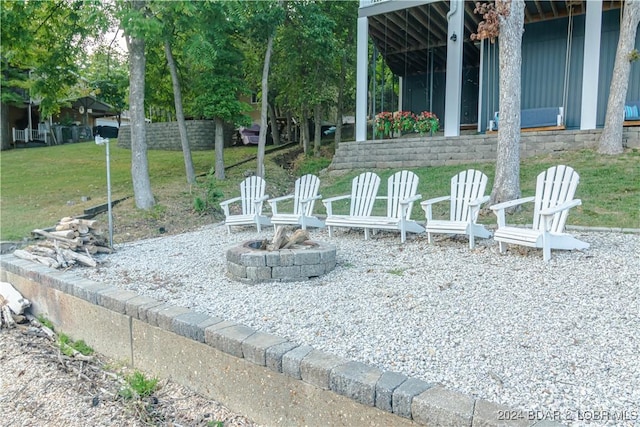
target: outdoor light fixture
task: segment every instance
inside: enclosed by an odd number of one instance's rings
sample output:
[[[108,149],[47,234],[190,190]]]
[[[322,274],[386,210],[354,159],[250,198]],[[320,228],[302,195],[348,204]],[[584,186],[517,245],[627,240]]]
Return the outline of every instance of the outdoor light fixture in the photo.
[[[95,143],[98,145],[106,145],[106,159],[107,181],[107,194],[108,216],[109,240],[109,247],[113,249],[113,234],[112,211],[111,191],[110,172],[110,166],[109,143],[109,138],[103,138],[99,135],[95,135]]]
[[[455,32],[451,35],[450,39],[451,41],[456,42],[457,40],[457,36]]]

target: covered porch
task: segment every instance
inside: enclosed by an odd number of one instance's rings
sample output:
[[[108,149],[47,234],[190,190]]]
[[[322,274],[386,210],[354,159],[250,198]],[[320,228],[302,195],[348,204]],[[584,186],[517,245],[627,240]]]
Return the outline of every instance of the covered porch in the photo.
[[[488,130],[498,110],[498,43],[470,40],[482,17],[474,13],[475,2],[418,0],[414,1],[383,0],[379,1],[361,0],[358,22],[358,45],[356,109],[356,141],[367,140],[367,121],[380,111],[432,111],[439,117],[445,137],[459,136],[462,129],[471,129],[483,133]],[[620,25],[621,1],[526,1],[525,32],[523,36],[522,95],[522,110],[532,110],[550,108],[560,110],[558,128],[589,130],[603,126]],[[397,78],[397,96],[375,97],[381,90],[375,87],[371,63],[379,54],[384,64]],[[640,97],[640,65],[633,65],[627,98]],[[373,56],[369,50],[369,38],[374,46]]]

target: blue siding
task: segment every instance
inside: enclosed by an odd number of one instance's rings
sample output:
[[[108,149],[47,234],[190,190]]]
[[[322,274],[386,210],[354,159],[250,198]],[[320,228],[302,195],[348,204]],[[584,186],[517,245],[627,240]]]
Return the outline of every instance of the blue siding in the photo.
[[[523,109],[562,106],[565,86],[564,79],[569,18],[557,19],[526,25],[522,45],[522,92],[521,103]],[[465,69],[463,79],[463,96],[461,108],[461,123],[471,123],[480,120],[482,129],[487,129],[488,121],[499,108],[499,87],[498,43],[491,45],[484,40],[484,61],[482,92],[482,114],[478,119],[477,115],[479,69]],[[585,15],[573,16],[572,44],[569,71],[567,105],[564,106],[565,124],[568,129],[578,129],[580,124]],[[617,9],[603,13],[598,101],[597,126],[603,127],[619,33],[620,13]],[[435,72],[433,81],[433,106],[429,109],[429,75],[412,76],[405,79],[404,109],[416,112],[430,109],[440,117],[444,116],[445,72]],[[640,60],[632,64],[627,101],[640,100]],[[636,38],[636,48],[640,50],[640,30]]]
[[[597,126],[603,126],[605,119],[610,85],[612,77],[619,34],[619,28],[620,18],[619,11],[615,10],[604,14],[603,18],[600,57],[599,85],[597,121]],[[626,100],[629,101],[635,101],[640,100],[640,61],[634,61],[631,66],[631,70]],[[640,50],[640,31],[637,32],[635,44],[635,48]]]

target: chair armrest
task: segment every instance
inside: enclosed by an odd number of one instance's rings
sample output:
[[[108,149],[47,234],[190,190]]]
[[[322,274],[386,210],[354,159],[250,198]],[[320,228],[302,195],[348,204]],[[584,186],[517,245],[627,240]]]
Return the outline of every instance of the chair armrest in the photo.
[[[402,205],[407,205],[416,201],[420,200],[422,196],[420,194],[416,194],[416,195],[410,197],[406,199],[400,200],[399,204],[400,203]]]
[[[220,202],[220,206],[222,207],[227,206],[232,203],[237,202],[241,200],[241,197],[237,197],[230,199]]]
[[[310,202],[314,200],[318,200],[322,198],[322,196],[321,195],[317,195],[309,198],[303,199],[300,200],[301,203],[306,203]]]
[[[534,201],[536,197],[532,196],[533,197],[522,198],[509,201],[490,206],[490,209],[494,211],[494,212],[497,217],[498,228],[506,226],[505,209],[529,202]]]
[[[482,197],[469,202],[469,206],[476,207],[478,207],[487,202],[490,200],[490,196],[488,195]]]
[[[569,209],[573,207],[581,205],[581,199],[573,199],[575,200],[570,200],[558,205],[540,211],[541,218],[543,223],[544,231],[549,232],[552,226],[553,221],[555,214]]]
[[[325,207],[327,212],[327,216],[331,216],[332,214],[332,202],[347,199],[351,197],[351,195],[340,195],[342,196],[338,196],[327,198],[328,199],[323,199],[322,202]]]
[[[450,200],[451,196],[447,196],[443,196],[435,198],[428,199],[420,203],[424,210],[427,205],[431,205],[437,203],[445,201]]]
[[[552,216],[559,212],[581,205],[581,199],[574,199],[552,207],[547,208],[541,211],[540,210],[540,215],[545,216]]]
[[[517,199],[500,203],[490,206],[490,210],[496,211],[503,210],[512,207],[535,200],[535,197],[531,196],[533,197],[529,197]]]
[[[427,221],[429,221],[433,219],[432,206],[433,204],[449,200],[451,199],[451,198],[450,194],[449,196],[443,196],[426,200],[420,203],[420,205],[425,213],[425,214]]]
[[[409,210],[409,205],[414,202],[421,199],[422,196],[420,194],[416,194],[406,199],[400,201],[401,213],[402,214],[401,219],[406,220],[404,219],[409,220],[410,218],[411,213]]]
[[[290,199],[294,197],[293,193],[288,195],[286,195],[270,199],[267,201],[270,203],[278,202],[284,200]]]
[[[271,207],[272,214],[275,215],[278,213],[277,210],[277,202],[289,199],[292,199],[295,195],[292,194],[288,195],[282,196],[267,200]]]

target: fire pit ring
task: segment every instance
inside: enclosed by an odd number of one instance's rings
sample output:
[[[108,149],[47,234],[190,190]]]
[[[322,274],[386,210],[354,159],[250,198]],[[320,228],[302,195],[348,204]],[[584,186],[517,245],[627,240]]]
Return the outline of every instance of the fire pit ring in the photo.
[[[227,249],[226,255],[228,276],[232,279],[246,283],[300,281],[323,275],[333,270],[336,264],[336,246],[321,242],[307,241],[290,248],[270,251],[261,248],[263,241],[259,240],[252,240]]]

